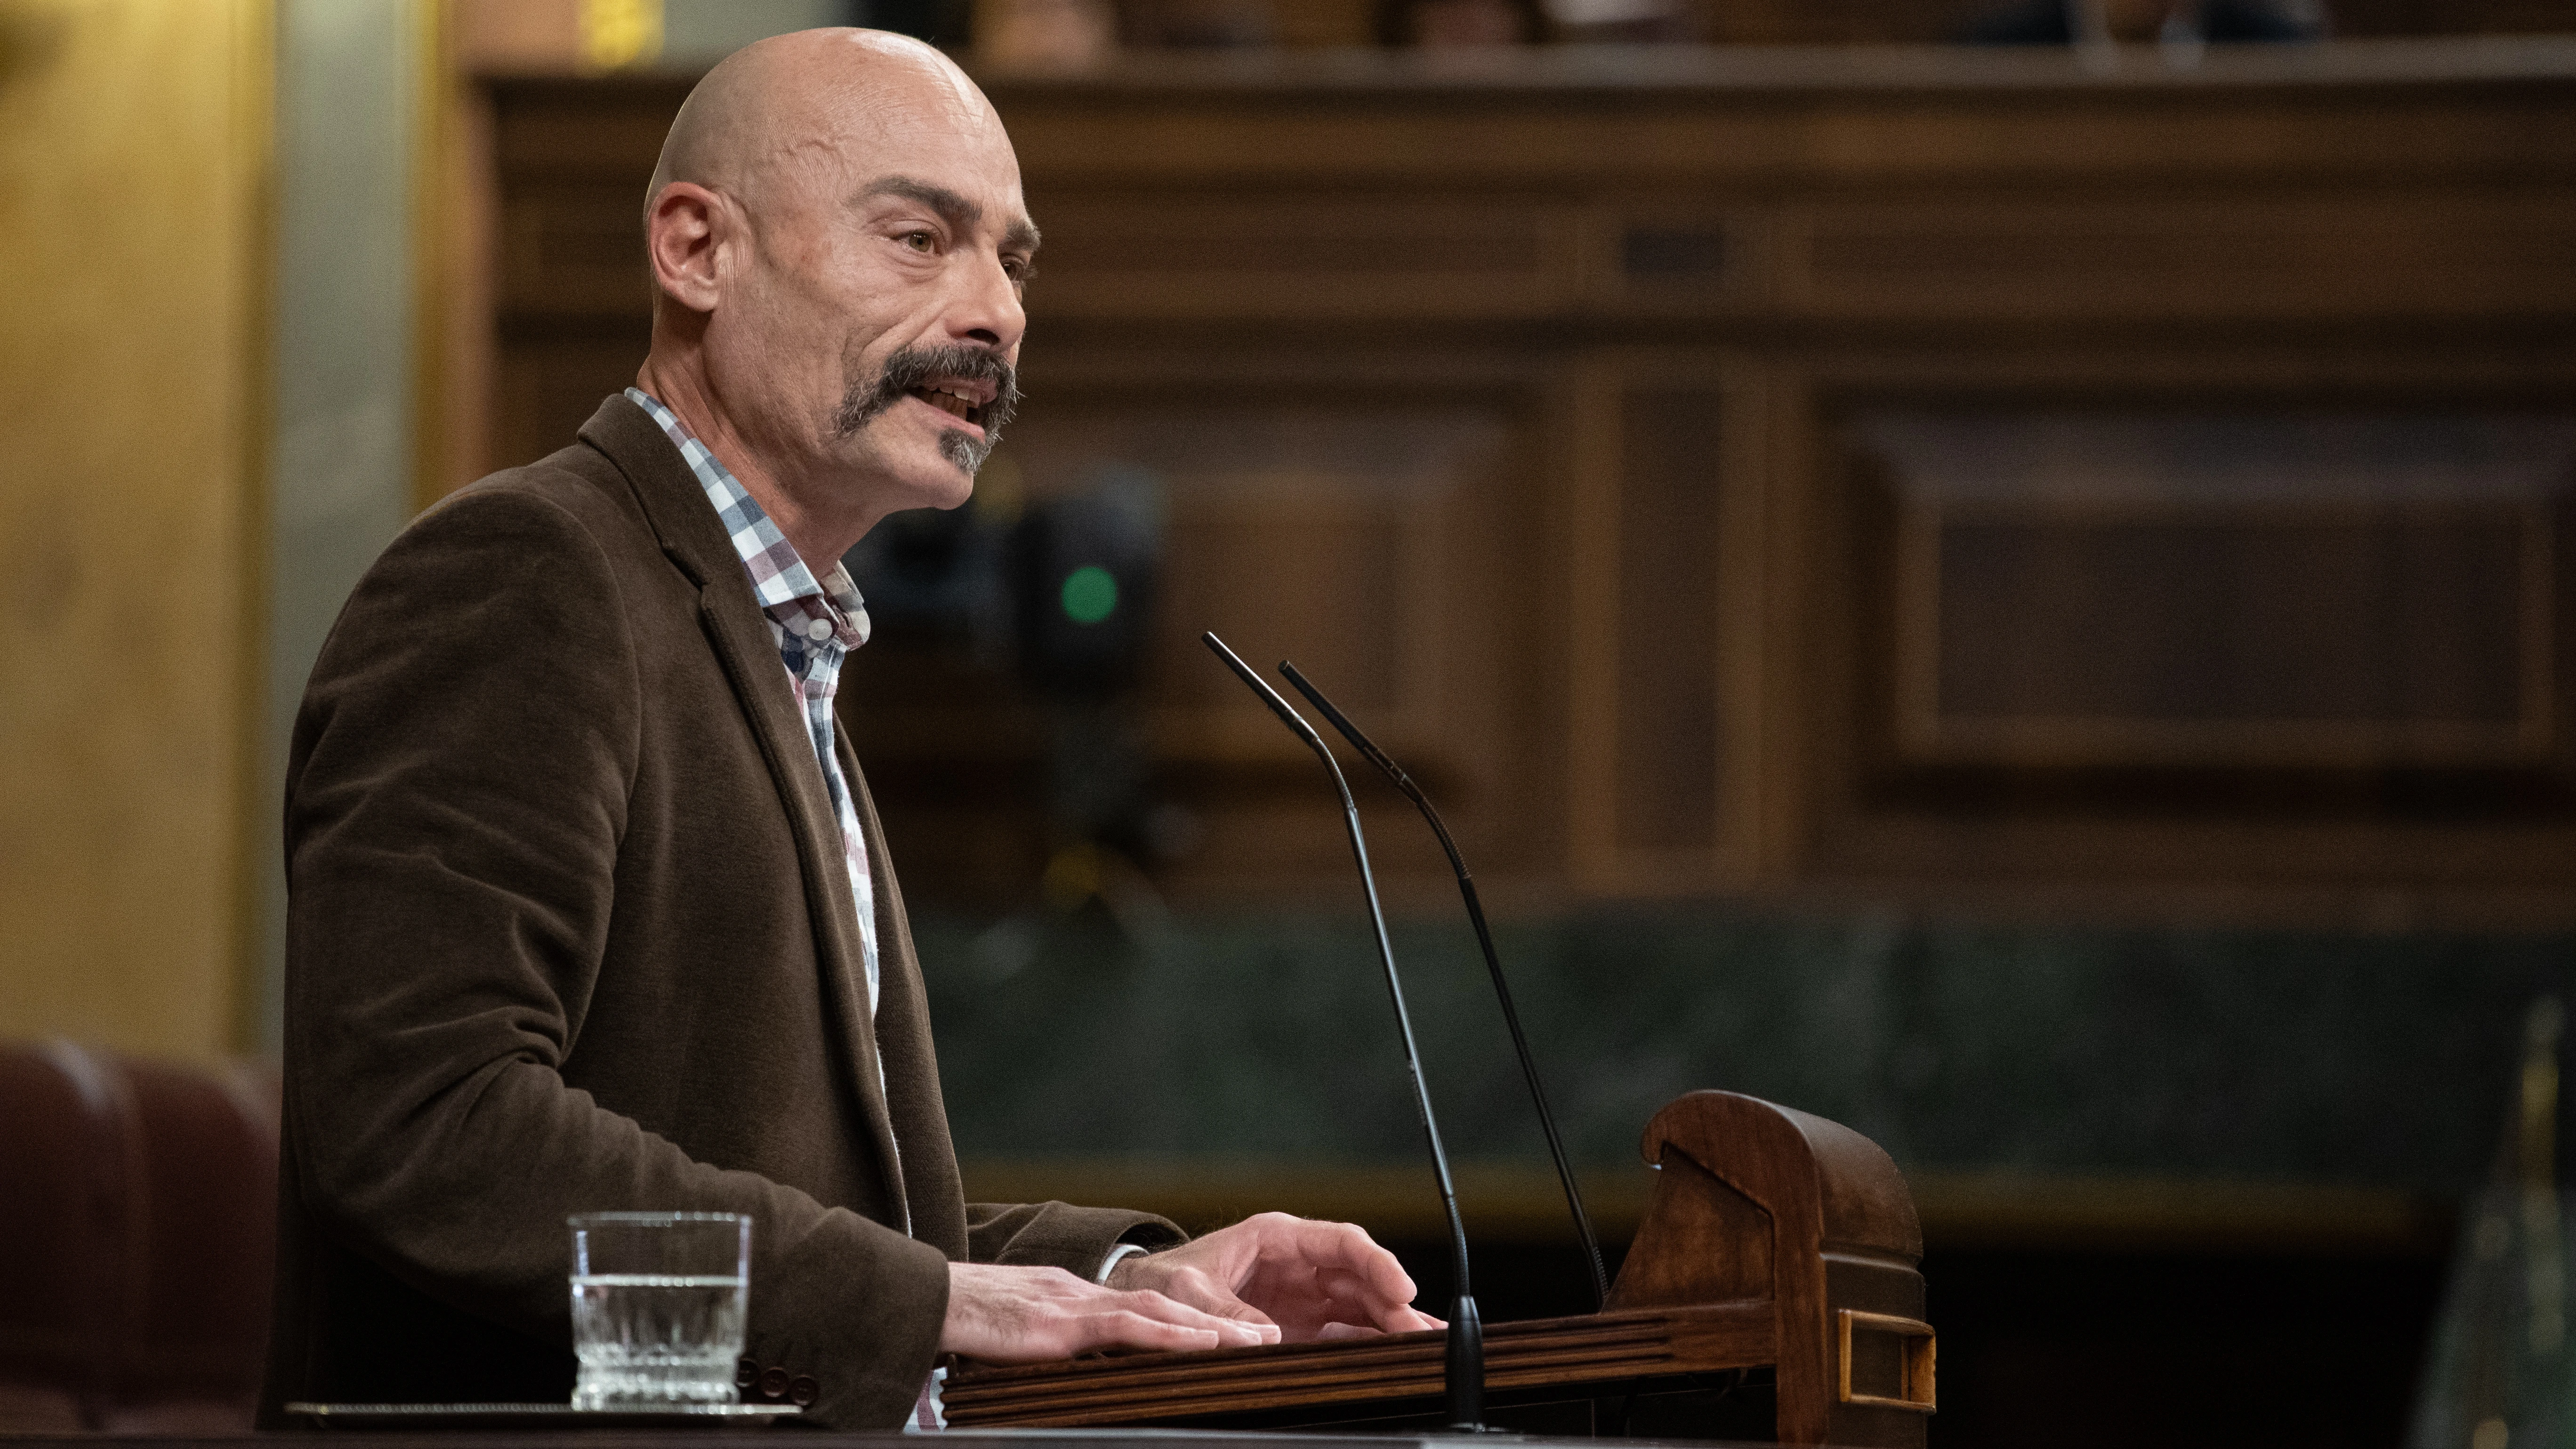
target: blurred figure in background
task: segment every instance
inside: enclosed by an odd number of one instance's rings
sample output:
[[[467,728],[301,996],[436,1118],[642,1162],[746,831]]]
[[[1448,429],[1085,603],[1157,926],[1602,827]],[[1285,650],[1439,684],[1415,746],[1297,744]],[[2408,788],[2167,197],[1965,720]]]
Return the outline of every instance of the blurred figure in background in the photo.
[[[1101,63],[1115,53],[1118,44],[1117,17],[1105,0],[991,0],[979,20],[978,53],[983,60],[1002,65],[1044,68],[1077,68]]]
[[[1433,48],[1503,46],[1534,43],[1544,37],[1545,21],[1535,0],[1382,0],[1376,11],[1375,30],[1382,45]]]
[[[1964,43],[1998,45],[2081,44],[2107,41],[2180,43],[2299,42],[2321,40],[2326,29],[2321,9],[2289,0],[2015,0],[1972,21],[1959,35]]]

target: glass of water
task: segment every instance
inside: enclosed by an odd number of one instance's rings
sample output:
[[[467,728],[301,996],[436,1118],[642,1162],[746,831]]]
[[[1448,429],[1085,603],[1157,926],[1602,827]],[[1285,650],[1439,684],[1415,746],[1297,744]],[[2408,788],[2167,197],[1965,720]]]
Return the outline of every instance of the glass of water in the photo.
[[[735,1374],[745,1338],[751,1219],[740,1214],[698,1212],[603,1212],[571,1216],[573,1267],[570,1280],[574,1346],[579,1370],[571,1405],[577,1409],[651,1409],[736,1401]]]

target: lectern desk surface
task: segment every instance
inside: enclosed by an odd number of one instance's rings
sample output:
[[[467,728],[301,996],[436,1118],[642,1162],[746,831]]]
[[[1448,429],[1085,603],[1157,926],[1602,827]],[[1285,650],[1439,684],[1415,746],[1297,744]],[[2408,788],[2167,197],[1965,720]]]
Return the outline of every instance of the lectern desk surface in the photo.
[[[1642,1151],[1658,1180],[1604,1313],[1486,1326],[1485,1365],[1493,1405],[1584,1405],[1584,1427],[1621,1428],[1635,1399],[1698,1391],[1709,1396],[1704,1410],[1646,1420],[1656,1430],[1713,1439],[1768,1431],[1778,1442],[1920,1449],[1935,1401],[1933,1332],[1924,1320],[1920,1233],[1910,1196],[1893,1162],[1864,1137],[1829,1121],[1732,1093],[1701,1091],[1674,1100],[1647,1125]],[[1438,1404],[1444,1367],[1441,1334],[953,1369],[944,1395],[949,1423],[959,1427],[1410,1428]],[[1769,1396],[1765,1424],[1744,1425],[1733,1389],[1751,1380]],[[1589,1409],[1605,1400],[1614,1406],[1606,1424]]]

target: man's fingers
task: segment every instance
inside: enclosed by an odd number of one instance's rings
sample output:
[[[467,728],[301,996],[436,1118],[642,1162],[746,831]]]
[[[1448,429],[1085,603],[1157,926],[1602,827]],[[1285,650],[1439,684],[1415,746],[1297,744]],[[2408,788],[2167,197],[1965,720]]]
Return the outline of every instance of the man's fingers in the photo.
[[[1274,1327],[1211,1314],[1151,1291],[1112,1290],[1083,1282],[1061,1269],[951,1263],[949,1305],[940,1340],[941,1349],[994,1363],[1022,1363],[1061,1358],[1088,1351],[1122,1348],[1152,1351],[1186,1351],[1256,1344],[1277,1336]]]
[[[1269,1274],[1247,1288],[1275,1317],[1291,1339],[1313,1339],[1332,1323],[1369,1327],[1390,1332],[1407,1332],[1440,1326],[1439,1321],[1406,1305],[1385,1300],[1368,1279],[1340,1268],[1307,1269]]]
[[[1181,1302],[1154,1289],[1115,1293],[1114,1297],[1122,1302],[1122,1312],[1151,1321],[1166,1323],[1182,1328],[1215,1335],[1215,1342],[1199,1346],[1243,1346],[1276,1340],[1276,1331],[1264,1317],[1257,1322],[1244,1321]]]
[[[1364,1322],[1398,1332],[1429,1326],[1430,1321],[1403,1300],[1388,1299],[1374,1280],[1345,1270],[1319,1270],[1315,1277],[1316,1290],[1335,1305],[1330,1316],[1349,1322]]]
[[[1316,1338],[1327,1341],[1353,1338],[1383,1336],[1394,1333],[1444,1329],[1447,1325],[1444,1321],[1408,1308],[1373,1325],[1342,1320],[1327,1321],[1318,1329]]]
[[[1395,1258],[1355,1225],[1302,1219],[1279,1213],[1263,1213],[1163,1254],[1128,1259],[1119,1269],[1139,1285],[1150,1283],[1186,1301],[1240,1322],[1276,1323],[1283,1338],[1310,1339],[1332,1321],[1401,1332],[1436,1326],[1437,1321],[1410,1308],[1418,1287]]]
[[[1397,1304],[1409,1303],[1418,1293],[1417,1287],[1394,1257],[1357,1225],[1288,1218],[1280,1230],[1294,1236],[1303,1255],[1320,1269],[1337,1268],[1361,1276],[1385,1302]]]
[[[1078,1322],[1084,1331],[1069,1343],[1063,1357],[1101,1349],[1123,1348],[1153,1351],[1198,1351],[1222,1346],[1222,1336],[1217,1329],[1191,1327],[1123,1309],[1114,1313],[1087,1315]]]
[[[1277,1342],[1278,1331],[1273,1319],[1226,1288],[1210,1275],[1194,1267],[1181,1267],[1156,1286],[1162,1294],[1179,1303],[1237,1323],[1268,1330],[1257,1341]]]

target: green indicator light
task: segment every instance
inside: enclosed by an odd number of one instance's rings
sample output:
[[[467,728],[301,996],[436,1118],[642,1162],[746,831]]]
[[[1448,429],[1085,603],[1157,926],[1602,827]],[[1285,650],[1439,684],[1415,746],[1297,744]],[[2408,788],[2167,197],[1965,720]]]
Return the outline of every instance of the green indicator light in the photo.
[[[1118,601],[1118,587],[1114,576],[1106,569],[1096,565],[1086,565],[1075,570],[1066,577],[1061,587],[1060,602],[1066,616],[1076,623],[1087,625],[1102,622],[1115,611]]]

